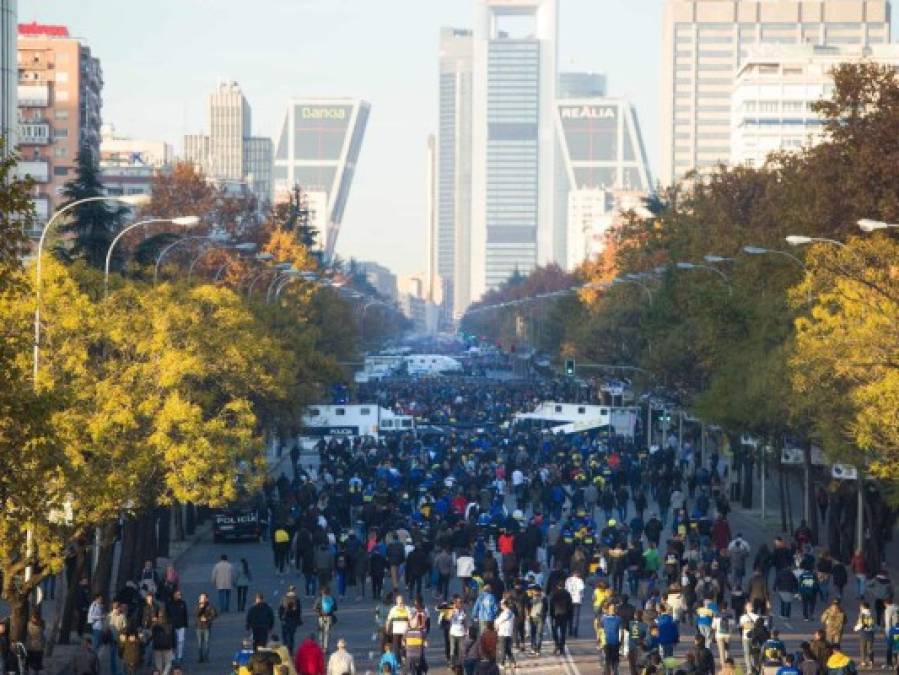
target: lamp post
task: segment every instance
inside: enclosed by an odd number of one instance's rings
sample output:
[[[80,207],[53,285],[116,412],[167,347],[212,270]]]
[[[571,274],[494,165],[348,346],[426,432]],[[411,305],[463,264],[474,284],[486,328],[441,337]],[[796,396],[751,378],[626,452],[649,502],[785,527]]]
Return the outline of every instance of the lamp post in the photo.
[[[768,254],[780,256],[792,261],[802,268],[803,270],[807,270],[807,265],[798,257],[788,252],[775,249],[769,249],[762,247],[747,245],[742,248],[743,252],[749,255],[764,255]],[[807,290],[807,304],[811,305],[812,299],[812,294],[810,286]]]
[[[675,265],[677,269],[686,270],[690,270],[701,269],[710,271],[720,276],[725,283],[728,289],[729,295],[733,295],[733,288],[727,276],[722,272],[713,266],[687,262],[676,262]]]
[[[653,296],[650,288],[645,284],[637,279],[635,275],[630,274],[623,277],[617,277],[611,280],[611,285],[634,284],[639,286],[643,289],[647,296],[649,304],[653,304]]]
[[[231,245],[210,246],[209,248],[205,248],[193,259],[188,269],[188,276],[187,278],[188,284],[191,282],[193,271],[196,265],[203,257],[203,256],[213,248],[220,248],[228,250],[234,250],[239,253],[256,251],[256,244],[252,242],[243,242]]]
[[[47,235],[59,218],[65,213],[80,205],[91,202],[104,201],[116,201],[129,206],[140,206],[149,203],[150,199],[149,195],[128,195],[126,196],[100,196],[87,198],[73,202],[61,208],[52,216],[43,229],[38,244],[36,255],[35,278],[35,285],[36,305],[34,319],[33,362],[33,386],[37,388],[37,378],[39,366],[41,286],[42,278],[42,251]]]
[[[273,273],[277,276],[279,273],[287,271],[293,267],[292,263],[286,262],[278,263],[268,269],[263,270],[254,277],[252,279],[248,287],[247,294],[247,298],[251,297],[256,284],[264,275]]]
[[[211,235],[202,235],[185,237],[178,239],[167,246],[161,251],[156,261],[154,271],[154,286],[158,281],[158,277],[159,271],[162,261],[169,252],[178,246],[182,244],[194,241],[205,241],[222,242],[227,241],[227,236],[213,234]]]
[[[856,223],[862,231],[869,233],[878,230],[893,228],[899,228],[899,224],[891,223],[870,219],[860,219]]]
[[[75,201],[59,209],[48,221],[41,232],[36,253],[35,276],[35,300],[33,348],[33,388],[37,391],[40,356],[40,346],[41,328],[40,319],[41,297],[42,267],[42,252],[47,235],[61,216],[78,206],[91,202],[106,201],[115,201],[131,207],[146,205],[150,200],[150,196],[143,195],[111,196],[102,196],[90,197]],[[32,574],[31,558],[33,554],[33,532],[30,526],[26,532],[26,565],[24,573],[24,577],[26,584],[30,581]]]
[[[153,224],[166,222],[189,228],[197,225],[200,221],[199,217],[195,216],[185,216],[167,219],[153,219],[136,222],[120,231],[112,241],[108,249],[105,262],[104,275],[104,300],[108,297],[110,266],[114,247],[123,236],[130,231],[138,227]]]
[[[217,269],[214,278],[214,282],[218,283],[227,270],[235,261],[234,259],[230,259]],[[266,262],[273,259],[273,254],[265,252],[267,253],[259,253],[254,257],[254,261],[259,262]]]

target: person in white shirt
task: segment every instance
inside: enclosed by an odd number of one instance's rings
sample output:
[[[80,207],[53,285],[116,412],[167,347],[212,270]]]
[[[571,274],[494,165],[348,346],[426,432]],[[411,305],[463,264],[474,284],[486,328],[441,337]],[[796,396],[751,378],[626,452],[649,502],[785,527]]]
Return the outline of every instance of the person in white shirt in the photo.
[[[500,607],[500,612],[495,621],[495,627],[501,646],[501,650],[500,665],[504,667],[510,661],[513,667],[518,667],[513,652],[514,613],[511,608],[508,598],[504,598],[501,602]]]
[[[463,592],[463,598],[466,603],[471,593],[470,582],[475,566],[474,560],[469,551],[465,551],[456,558],[456,574],[462,586]]]
[[[745,612],[739,619],[739,625],[741,633],[742,643],[746,668],[746,673],[752,672],[751,648],[751,641],[750,634],[759,616],[759,615],[753,612],[751,603],[746,603]]]
[[[571,596],[573,605],[572,612],[570,616],[569,633],[572,637],[578,637],[578,629],[580,618],[580,612],[584,594],[585,584],[579,572],[574,572],[565,580],[565,588]]]
[[[95,653],[98,652],[102,644],[102,634],[105,627],[106,619],[106,612],[102,595],[98,593],[89,607],[87,618],[87,622],[91,629],[92,647]]]

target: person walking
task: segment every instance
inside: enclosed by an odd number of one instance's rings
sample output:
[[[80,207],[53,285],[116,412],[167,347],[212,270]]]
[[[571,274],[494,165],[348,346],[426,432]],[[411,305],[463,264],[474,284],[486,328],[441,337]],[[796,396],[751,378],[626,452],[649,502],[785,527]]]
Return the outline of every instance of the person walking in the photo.
[[[172,666],[173,650],[172,628],[167,619],[166,613],[160,608],[156,612],[152,620],[151,628],[152,652],[154,668],[162,675],[168,675]]]
[[[492,592],[492,588],[490,584],[484,584],[475,601],[472,611],[472,616],[479,624],[479,629],[483,630],[487,622],[491,622],[496,618],[498,611],[496,600]]]
[[[326,675],[355,675],[356,673],[354,658],[351,653],[346,650],[346,641],[342,638],[337,641],[337,648],[328,661]]]
[[[275,623],[274,613],[270,605],[265,602],[262,592],[255,595],[255,604],[247,611],[246,618],[246,630],[252,633],[253,647],[254,650],[260,646],[264,647],[267,643]]]
[[[198,602],[195,611],[195,617],[196,633],[198,645],[198,660],[200,663],[209,662],[210,646],[209,648],[212,626],[217,616],[217,612],[214,606],[210,602],[207,593],[201,593],[198,598]]]
[[[71,671],[72,675],[100,675],[100,662],[97,653],[93,647],[91,638],[85,638],[72,660]]]
[[[26,669],[27,673],[36,675],[43,671],[43,659],[46,642],[46,633],[45,624],[40,614],[39,608],[33,608],[26,626],[25,646],[26,652]]]
[[[394,653],[399,657],[402,652],[402,646],[404,637],[410,626],[411,613],[405,604],[402,595],[395,595],[395,604],[390,609],[386,617],[384,627],[385,635],[390,639]]]
[[[106,626],[106,612],[102,594],[96,594],[88,609],[87,623],[91,632],[92,647],[94,654],[98,653],[101,645],[103,633]]]
[[[128,617],[127,606],[122,603],[114,601],[112,604],[112,609],[108,617],[109,641],[110,647],[109,651],[110,675],[120,675],[119,658],[119,653],[120,637],[125,634],[128,624]]]
[[[252,576],[248,561],[244,558],[241,558],[235,570],[235,588],[236,588],[237,612],[245,612],[248,596],[249,586],[252,580]]]
[[[174,663],[180,666],[183,662],[185,641],[188,624],[188,609],[187,604],[184,600],[180,589],[175,589],[172,593],[172,597],[168,604],[166,609],[174,635]]]
[[[859,665],[863,667],[874,667],[874,637],[876,629],[876,620],[868,602],[864,600],[860,604],[859,615],[853,630],[859,634],[859,644],[860,648],[859,661]]]
[[[328,586],[325,585],[320,588],[320,593],[314,605],[314,611],[317,617],[320,643],[323,650],[327,651],[329,643],[331,630],[336,621],[337,603],[331,594]]]
[[[570,623],[573,610],[573,604],[571,596],[562,582],[559,582],[549,600],[549,605],[551,625],[551,629],[555,647],[554,654],[563,655],[565,650],[567,630]]]
[[[847,620],[846,614],[841,607],[839,598],[833,598],[829,607],[821,614],[821,622],[824,628],[827,641],[833,644],[840,643]]]
[[[287,564],[291,538],[289,533],[284,525],[278,525],[275,529],[273,534],[272,541],[274,560],[274,565],[278,575],[284,575]]]
[[[569,627],[569,634],[573,637],[578,637],[579,631],[580,613],[585,589],[585,585],[580,571],[575,571],[565,580],[565,587],[572,599],[572,612]]]
[[[610,603],[606,608],[605,612],[600,620],[600,628],[602,635],[604,662],[604,675],[618,675],[619,671],[622,628],[622,618],[616,614],[615,604]],[[564,653],[564,639],[562,650]]]
[[[137,633],[130,629],[129,631],[121,635],[119,643],[122,655],[122,661],[127,675],[135,675],[140,671],[141,665],[141,652],[142,646],[141,641]]]
[[[295,635],[298,627],[302,625],[301,608],[300,600],[297,594],[295,586],[290,585],[279,606],[278,612],[282,635],[284,643],[291,654],[293,654],[295,646]]]
[[[319,645],[316,641],[316,637],[314,633],[308,635],[306,639],[302,642],[295,655],[294,660],[295,669],[298,675],[325,675],[325,666],[324,653]]]
[[[211,573],[211,581],[218,594],[218,606],[223,613],[229,613],[231,593],[236,580],[236,573],[233,565],[230,563],[226,554],[222,554],[219,561],[214,566]]]
[[[501,644],[501,651],[500,664],[503,668],[508,664],[518,667],[513,652],[513,636],[515,619],[515,615],[511,606],[511,602],[508,598],[504,598],[500,604],[500,611],[495,621],[495,626],[499,640]]]

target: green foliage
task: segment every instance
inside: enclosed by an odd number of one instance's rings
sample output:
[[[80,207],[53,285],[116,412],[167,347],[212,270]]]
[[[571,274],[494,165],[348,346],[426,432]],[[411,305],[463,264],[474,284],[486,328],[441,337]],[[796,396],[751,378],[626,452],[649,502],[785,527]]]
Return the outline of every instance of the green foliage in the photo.
[[[97,269],[103,269],[109,245],[121,226],[128,209],[100,200],[79,205],[70,210],[68,221],[59,227],[59,233],[71,235],[71,240],[65,242],[56,250],[64,259],[73,260],[83,259],[88,265]],[[63,194],[66,200],[60,207],[64,207],[77,201],[103,196],[105,191],[100,180],[97,156],[86,146],[82,146],[76,157],[76,175],[64,185]]]

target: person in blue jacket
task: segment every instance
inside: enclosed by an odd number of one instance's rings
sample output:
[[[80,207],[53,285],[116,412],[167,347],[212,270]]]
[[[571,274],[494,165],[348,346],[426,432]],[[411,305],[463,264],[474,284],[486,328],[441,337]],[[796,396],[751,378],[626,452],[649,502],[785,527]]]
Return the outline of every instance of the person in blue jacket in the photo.
[[[661,648],[663,657],[668,657],[673,656],[675,646],[679,641],[679,629],[671,614],[666,611],[657,617],[658,633],[658,641]]]

